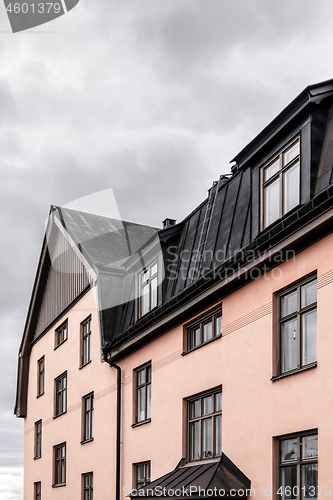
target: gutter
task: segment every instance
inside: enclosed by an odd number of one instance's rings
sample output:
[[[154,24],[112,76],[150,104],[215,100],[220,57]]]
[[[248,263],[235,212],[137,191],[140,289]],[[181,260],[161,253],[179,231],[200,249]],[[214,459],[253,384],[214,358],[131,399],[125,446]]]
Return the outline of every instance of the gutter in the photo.
[[[103,349],[103,360],[109,364],[109,366],[115,368],[117,371],[117,419],[116,442],[116,500],[120,500],[120,451],[121,453],[120,447],[121,441],[120,443],[121,433],[121,369],[119,366],[108,359],[107,349]]]

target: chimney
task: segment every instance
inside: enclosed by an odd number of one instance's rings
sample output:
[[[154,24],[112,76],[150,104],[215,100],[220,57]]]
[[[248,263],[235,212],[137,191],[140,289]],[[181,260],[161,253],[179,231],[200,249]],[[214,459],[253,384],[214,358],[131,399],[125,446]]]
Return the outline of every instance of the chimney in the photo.
[[[176,224],[177,221],[175,219],[167,218],[162,222],[163,226],[163,229],[170,227]]]

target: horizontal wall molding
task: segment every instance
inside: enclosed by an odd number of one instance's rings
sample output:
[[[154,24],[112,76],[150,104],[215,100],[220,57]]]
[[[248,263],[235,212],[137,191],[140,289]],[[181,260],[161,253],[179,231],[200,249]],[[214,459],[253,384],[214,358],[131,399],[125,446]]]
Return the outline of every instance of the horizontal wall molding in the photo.
[[[230,323],[223,328],[222,337],[226,336],[266,316],[272,313],[272,302],[265,305]]]

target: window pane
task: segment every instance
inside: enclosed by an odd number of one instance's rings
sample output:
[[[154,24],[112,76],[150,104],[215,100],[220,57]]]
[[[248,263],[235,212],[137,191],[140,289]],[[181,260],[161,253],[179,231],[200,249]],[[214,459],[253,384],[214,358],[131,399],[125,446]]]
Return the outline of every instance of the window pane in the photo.
[[[222,409],[222,393],[217,393],[219,394],[215,394],[215,412],[223,410]]]
[[[150,482],[150,463],[146,463],[145,466],[145,476],[146,482]]]
[[[215,417],[215,452],[216,456],[220,456],[222,453],[222,415],[218,415],[220,416]]]
[[[190,405],[190,419],[201,416],[200,415],[200,402],[198,399],[197,401],[191,402]]]
[[[282,368],[282,372],[284,372],[297,368],[297,319],[293,319],[288,321],[281,325],[281,352]]]
[[[317,499],[318,472],[318,464],[310,464],[301,466],[302,496],[303,500],[307,499],[311,500]]]
[[[198,421],[190,424],[190,459],[192,460],[196,460],[200,458],[199,451],[199,423]]]
[[[190,348],[193,348],[199,345],[200,345],[200,327],[198,327],[190,331]]]
[[[306,284],[301,287],[301,306],[302,308],[307,306],[317,301],[317,280],[315,280],[308,283]]]
[[[203,446],[202,458],[208,458],[213,456],[212,443],[212,418],[210,418],[202,420],[202,430],[203,434],[202,439],[202,448]]]
[[[138,396],[137,394],[138,400],[138,412],[137,417],[138,421],[142,421],[145,420],[145,387],[138,389]]]
[[[151,268],[151,276],[155,275],[157,272],[157,263],[155,263]]]
[[[147,383],[151,381],[151,366],[147,366],[146,369],[146,379]]]
[[[151,280],[151,309],[152,309],[157,306],[157,277],[156,277]]]
[[[301,441],[301,452],[302,458],[310,458],[317,457],[318,455],[318,437],[317,435],[313,435],[311,436],[307,436],[302,438]]]
[[[294,207],[299,204],[299,163],[296,164],[284,172],[283,176],[284,186],[284,213],[286,213]]]
[[[282,498],[285,500],[291,500],[297,498],[297,468],[295,465],[290,467],[285,467],[281,468],[281,483],[283,495]]]
[[[211,321],[205,324],[204,325],[204,342],[212,338],[213,337],[212,324],[212,319]]]
[[[269,225],[277,219],[278,219],[280,215],[279,192],[279,179],[277,179],[264,189],[264,196],[265,210],[264,219],[265,227]]]
[[[309,364],[316,361],[316,349],[317,316],[317,311],[316,310],[306,313],[302,314],[302,366]]]
[[[298,142],[295,144],[283,154],[283,164],[284,166],[294,159],[299,155],[299,142]]]
[[[149,310],[149,285],[147,284],[142,287],[141,307],[141,313],[142,315],[146,314]]]
[[[149,278],[149,271],[144,272],[141,276],[141,282],[142,284],[146,282]]]
[[[293,460],[297,460],[297,438],[291,438],[293,439],[282,440],[280,444],[281,449],[280,447],[281,457],[280,456],[281,462],[283,462]]]
[[[296,290],[286,295],[281,298],[281,301],[282,317],[286,316],[292,313],[297,311],[297,290]]]
[[[147,385],[147,419],[150,418],[151,418],[151,384]]]
[[[144,477],[144,473],[145,469],[144,464],[141,464],[137,465],[137,479],[139,480],[143,480],[145,476]]]
[[[279,159],[278,159],[272,163],[272,164],[265,168],[264,173],[264,182],[266,182],[268,180],[275,174],[279,171]]]
[[[215,334],[216,336],[221,334],[222,332],[222,315],[215,318]]]
[[[203,398],[203,415],[211,414],[213,411],[213,396],[211,396]]]
[[[138,379],[137,380],[138,385],[141,385],[145,383],[146,379],[145,377],[146,373],[146,369],[144,367],[143,369],[138,371],[137,374]]]

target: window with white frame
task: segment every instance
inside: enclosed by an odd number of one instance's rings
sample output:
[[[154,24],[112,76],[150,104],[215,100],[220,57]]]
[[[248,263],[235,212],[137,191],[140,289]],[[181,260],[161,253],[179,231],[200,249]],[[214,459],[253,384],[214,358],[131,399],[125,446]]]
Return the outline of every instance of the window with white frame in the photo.
[[[147,267],[139,276],[139,315],[140,317],[146,314],[150,311],[157,306],[157,287],[158,269],[158,265],[157,261],[155,261]]]
[[[298,137],[286,146],[265,165],[261,168],[262,202],[261,225],[263,229],[284,215],[300,203],[300,139]]]

